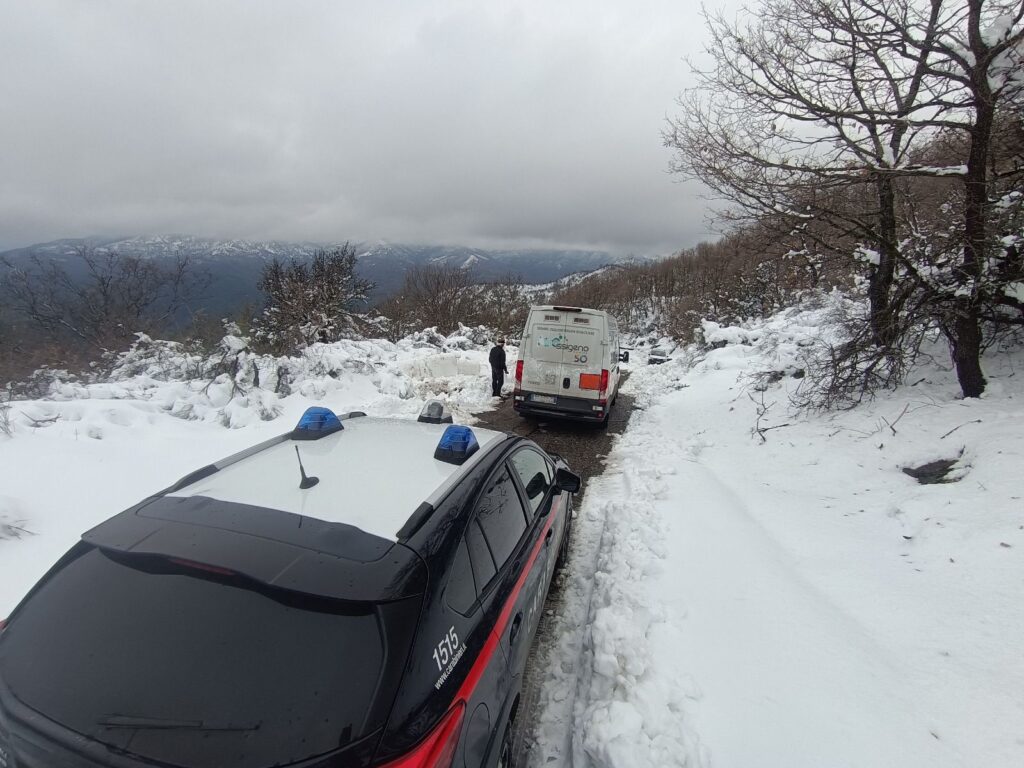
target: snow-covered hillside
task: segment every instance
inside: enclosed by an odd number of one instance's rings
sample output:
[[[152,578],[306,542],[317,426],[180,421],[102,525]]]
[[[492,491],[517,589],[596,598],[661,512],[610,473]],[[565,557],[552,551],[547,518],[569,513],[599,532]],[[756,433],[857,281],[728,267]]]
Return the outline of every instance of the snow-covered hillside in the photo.
[[[210,281],[204,293],[204,308],[214,316],[234,313],[244,302],[260,300],[257,284],[264,264],[274,259],[308,261],[318,250],[341,247],[343,243],[288,242],[269,240],[217,239],[174,234],[138,236],[125,238],[75,238],[42,243],[0,252],[0,267],[4,261],[29,269],[36,258],[43,263],[57,263],[76,281],[83,273],[80,252],[85,249],[129,255],[171,263],[186,256],[197,271],[209,277]],[[603,251],[554,249],[487,249],[448,245],[380,243],[354,243],[360,276],[376,284],[373,299],[389,296],[400,288],[407,269],[432,265],[448,266],[470,270],[474,280],[484,282],[502,279],[510,275],[518,276],[527,284],[551,283],[567,275],[584,275],[610,264],[645,261],[652,257],[616,254]]]
[[[545,706],[531,757],[531,766],[713,766],[717,768],[779,768],[1024,766],[1024,455],[1022,353],[988,358],[989,389],[983,399],[962,400],[954,376],[941,359],[917,372],[910,385],[851,412],[801,416],[788,411],[788,394],[801,384],[802,349],[821,334],[827,308],[793,311],[743,329],[706,326],[707,339],[726,346],[634,371],[627,385],[641,406],[609,458],[606,474],[590,484],[579,521],[565,611],[555,619],[559,646],[546,664]],[[945,484],[922,485],[902,471],[942,459],[956,460]],[[784,375],[760,393],[755,385],[770,370]]]
[[[531,735],[530,766],[589,768],[681,766],[712,768],[1015,768],[1024,762],[1024,415],[1024,353],[993,354],[985,362],[990,384],[983,399],[963,400],[941,349],[901,388],[849,412],[817,414],[791,412],[788,396],[802,384],[803,354],[827,330],[831,299],[740,328],[704,327],[712,347],[679,350],[662,366],[634,364],[626,389],[638,406],[607,460],[606,473],[590,481],[574,527],[572,553],[552,621],[556,641],[543,663],[542,711]],[[465,328],[451,338],[425,332],[401,342],[361,341],[318,346],[289,361],[258,357],[226,341],[232,372],[198,379],[201,363],[161,345],[139,346],[108,384],[62,384],[45,399],[13,404],[13,436],[0,435],[0,617],[9,609],[83,530],[197,467],[287,429],[310,404],[414,418],[427,398],[443,397],[464,422],[489,405],[485,332]],[[944,484],[923,485],[903,471],[944,459],[953,462]]]

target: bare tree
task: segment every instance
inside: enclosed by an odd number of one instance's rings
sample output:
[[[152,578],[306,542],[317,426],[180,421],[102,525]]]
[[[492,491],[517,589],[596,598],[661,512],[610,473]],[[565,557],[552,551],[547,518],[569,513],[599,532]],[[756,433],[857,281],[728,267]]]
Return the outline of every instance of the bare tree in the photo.
[[[476,314],[476,321],[492,328],[500,333],[511,334],[518,334],[525,324],[529,303],[524,288],[522,276],[509,273],[496,280],[478,286],[479,310]]]
[[[988,301],[993,276],[987,268],[995,249],[989,232],[995,178],[1006,177],[1019,178],[1022,169],[1019,161],[1004,169],[992,168],[993,136],[1001,103],[1018,101],[1024,88],[1020,70],[1024,40],[1024,2],[987,2],[983,0],[968,0],[947,12],[942,35],[924,45],[913,39],[907,43],[935,56],[929,75],[944,86],[934,89],[942,127],[963,137],[968,145],[967,160],[960,178],[963,184],[961,258],[953,267],[955,289],[943,298],[952,304],[952,321],[943,326],[951,346],[958,377],[964,396],[979,396],[986,387],[979,356],[983,345],[981,324],[982,308]]]
[[[474,323],[478,304],[477,292],[471,282],[470,273],[464,269],[446,264],[415,266],[409,269],[406,273],[402,288],[395,299],[406,305],[421,327],[436,326],[441,333],[449,333],[457,329],[460,322]]]
[[[288,351],[305,347],[313,343],[333,341],[358,331],[357,310],[364,306],[375,283],[358,277],[356,271],[356,256],[354,247],[347,243],[341,247],[328,251],[318,250],[309,264],[296,261],[285,263],[275,259],[264,268],[258,286],[266,296],[266,306],[261,316],[254,321],[255,336],[278,351]]]
[[[962,210],[963,259],[953,275],[959,280],[956,317],[947,327],[964,395],[978,395],[984,386],[979,362],[978,299],[962,296],[964,286],[977,284],[989,242],[985,230],[991,187],[986,173],[992,121],[1000,102],[1014,99],[1022,84],[1019,78],[1022,0],[865,0],[764,0],[756,22],[732,23],[720,15],[709,17],[711,70],[697,72],[700,84],[680,98],[685,112],[665,130],[665,143],[676,151],[673,171],[699,179],[733,206],[722,216],[727,223],[767,222],[823,240],[815,244],[827,249],[829,239],[859,243],[854,252],[868,272],[870,342],[884,349],[898,344],[898,330],[906,325],[897,317],[910,292],[894,284],[901,272],[914,282],[914,264],[902,248],[907,232],[900,215],[902,187],[915,178],[927,177],[965,185]],[[966,165],[928,166],[913,163],[914,155],[945,131],[966,132],[970,146]],[[816,231],[805,225],[818,220],[828,225]]]
[[[79,342],[99,352],[120,345],[137,332],[156,333],[164,331],[182,319],[190,302],[203,288],[206,280],[187,257],[181,256],[169,264],[132,255],[81,247],[69,264],[34,257],[27,267],[6,262],[3,290],[12,307],[35,331],[54,343]]]
[[[395,342],[420,329],[421,327],[416,311],[409,301],[400,293],[382,300],[374,307],[383,319],[383,326],[386,336],[390,341]]]
[[[862,6],[887,0],[767,0],[761,5],[759,21],[745,25],[731,22],[721,15],[707,17],[714,68],[699,74],[701,84],[680,99],[687,114],[671,123],[664,140],[677,151],[673,171],[698,178],[735,206],[724,214],[728,221],[761,221],[780,218],[794,229],[818,217],[829,222],[828,235],[843,231],[870,244],[876,262],[869,271],[872,331],[879,345],[890,343],[889,295],[898,257],[893,177],[885,171],[898,163],[922,128],[905,119],[921,105],[921,82],[927,68],[927,54],[907,58],[892,48],[892,30],[882,30]],[[837,200],[835,189],[853,187],[861,205],[846,205],[849,192]],[[935,18],[929,17],[921,33],[926,38],[935,37]]]

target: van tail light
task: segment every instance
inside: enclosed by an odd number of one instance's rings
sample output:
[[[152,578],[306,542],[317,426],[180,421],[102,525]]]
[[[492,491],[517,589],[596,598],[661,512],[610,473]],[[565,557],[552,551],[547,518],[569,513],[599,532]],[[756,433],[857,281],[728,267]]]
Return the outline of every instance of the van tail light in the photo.
[[[609,371],[606,369],[602,369],[600,376],[599,398],[603,400],[606,398],[609,381]]]
[[[8,621],[7,619],[0,619],[0,632],[1,632],[6,628]]]
[[[404,756],[386,764],[380,768],[451,768],[457,746],[465,711],[465,702],[459,700],[448,712],[426,738],[410,752]]]
[[[516,364],[515,373],[515,389],[519,391],[522,387],[522,383],[524,364],[524,360],[518,360]]]

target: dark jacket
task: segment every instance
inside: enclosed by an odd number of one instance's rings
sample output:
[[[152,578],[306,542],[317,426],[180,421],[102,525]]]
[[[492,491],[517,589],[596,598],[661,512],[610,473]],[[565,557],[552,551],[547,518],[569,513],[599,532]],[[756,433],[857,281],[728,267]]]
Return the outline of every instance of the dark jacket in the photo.
[[[490,350],[489,357],[490,366],[492,370],[500,370],[507,373],[506,360],[506,354],[504,348],[496,345]]]

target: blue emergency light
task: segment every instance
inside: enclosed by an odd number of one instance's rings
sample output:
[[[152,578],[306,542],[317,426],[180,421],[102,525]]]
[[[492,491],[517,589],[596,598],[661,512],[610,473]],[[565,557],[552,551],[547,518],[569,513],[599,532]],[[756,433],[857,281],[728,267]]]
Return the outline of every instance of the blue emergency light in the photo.
[[[344,429],[343,424],[337,415],[330,408],[320,407],[310,407],[305,411],[292,433],[291,437],[295,440],[314,440]]]
[[[457,425],[447,426],[435,451],[434,458],[443,462],[460,465],[480,448],[475,435],[470,427]]]

